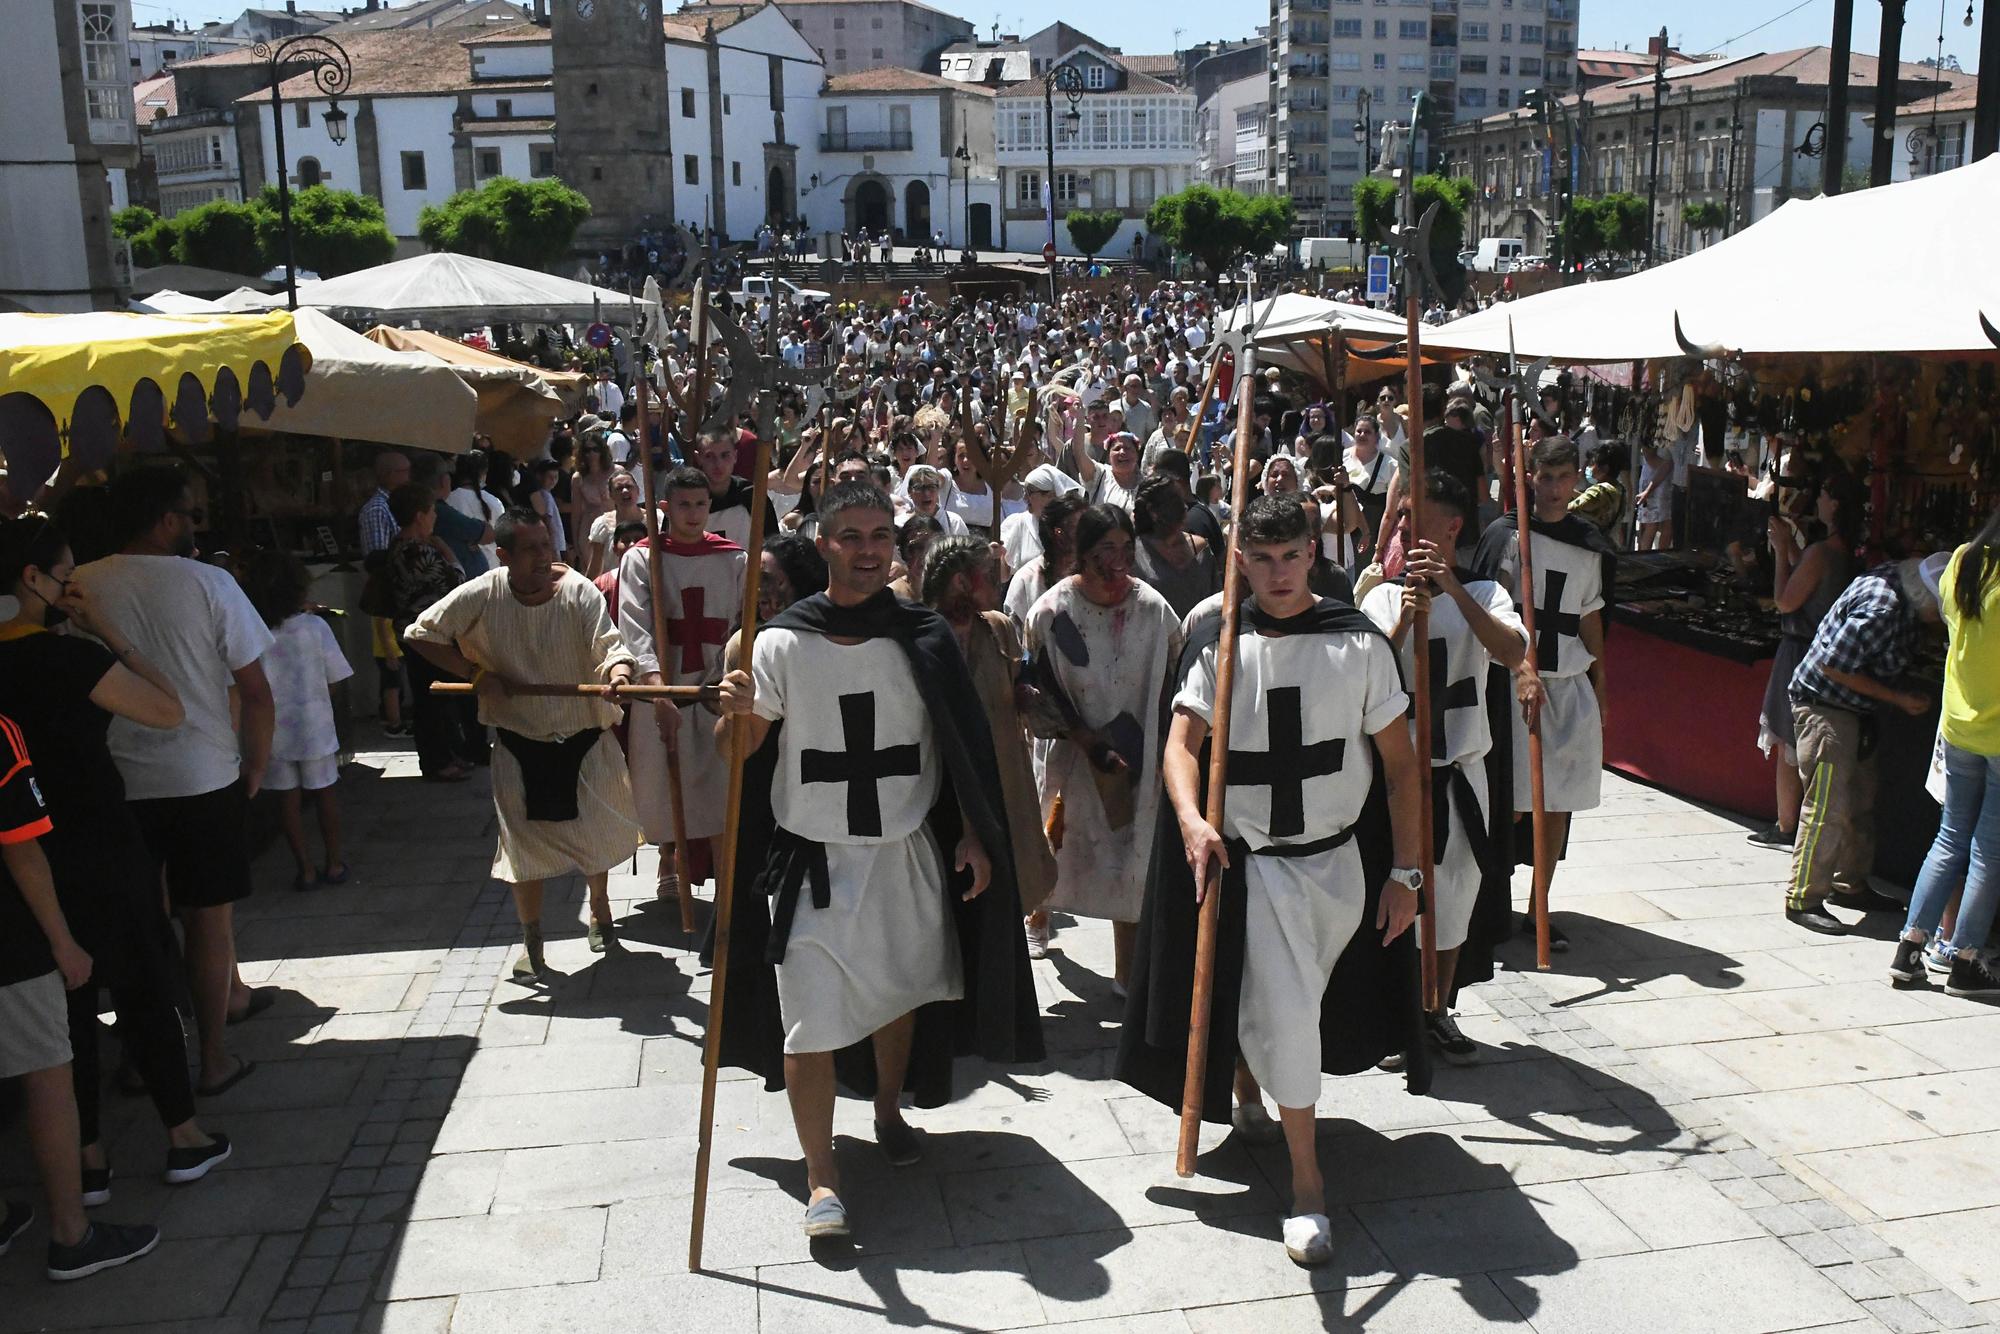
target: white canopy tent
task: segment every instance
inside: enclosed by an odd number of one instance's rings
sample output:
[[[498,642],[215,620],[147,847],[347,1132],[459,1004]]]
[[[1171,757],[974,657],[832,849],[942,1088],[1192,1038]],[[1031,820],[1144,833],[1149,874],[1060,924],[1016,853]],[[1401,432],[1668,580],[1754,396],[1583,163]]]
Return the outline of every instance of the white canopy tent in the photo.
[[[246,429],[316,435],[462,454],[472,446],[478,394],[449,364],[426,352],[392,350],[348,329],[318,310],[302,309],[293,314],[297,337],[313,356],[307,393],[292,407],[281,402],[268,421],[246,420]]]
[[[136,298],[129,304],[136,310],[142,307],[148,312],[166,314],[194,314],[217,313],[219,309],[212,301],[188,295],[171,289],[165,289],[142,298]]]
[[[1503,304],[1425,332],[1426,346],[1468,353],[1507,353],[1511,323],[1514,348],[1522,357],[1573,363],[1629,362],[1692,355],[1686,343],[1708,355],[1905,353],[1910,354],[1994,354],[1980,317],[2000,325],[2000,266],[1992,262],[1992,218],[2000,209],[2000,156],[1900,184],[1786,204],[1757,224],[1689,257],[1627,277],[1566,287]],[[1858,286],[1855,276],[1879,259],[1883,283]]]
[[[419,323],[431,326],[480,325],[507,322],[582,323],[598,319],[617,324],[632,323],[635,302],[630,295],[536,271],[461,254],[429,253],[332,278],[299,285],[298,305],[319,309],[349,323]]]
[[[254,312],[283,307],[285,303],[285,295],[265,293],[244,285],[210,302],[211,310],[226,313]]]
[[[1218,334],[1234,331],[1246,318],[1256,329],[1254,341],[1259,366],[1287,368],[1319,381],[1326,380],[1328,351],[1323,345],[1337,334],[1347,343],[1371,349],[1402,341],[1407,331],[1404,317],[1367,307],[1294,293],[1284,293],[1255,301],[1253,311],[1240,304],[1220,313],[1214,323]],[[1350,355],[1347,359],[1346,382],[1360,383],[1403,372],[1403,360],[1369,361]],[[1429,351],[1429,328],[1425,332],[1425,347]]]

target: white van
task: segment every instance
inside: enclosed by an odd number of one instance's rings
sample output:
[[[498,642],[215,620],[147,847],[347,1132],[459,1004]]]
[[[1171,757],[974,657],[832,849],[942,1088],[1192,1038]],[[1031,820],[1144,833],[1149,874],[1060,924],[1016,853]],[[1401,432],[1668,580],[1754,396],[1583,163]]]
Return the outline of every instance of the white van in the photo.
[[[1469,267],[1475,272],[1504,273],[1514,270],[1523,258],[1525,251],[1524,242],[1518,238],[1487,237],[1479,240]]]

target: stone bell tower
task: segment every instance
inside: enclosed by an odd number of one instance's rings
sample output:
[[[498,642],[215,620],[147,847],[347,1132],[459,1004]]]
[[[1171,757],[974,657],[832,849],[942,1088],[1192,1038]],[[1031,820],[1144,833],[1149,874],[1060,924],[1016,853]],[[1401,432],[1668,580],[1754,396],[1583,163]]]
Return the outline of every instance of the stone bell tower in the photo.
[[[581,250],[614,249],[633,239],[644,228],[669,228],[675,218],[662,0],[550,0],[556,118],[556,167],[561,180],[590,199],[594,214],[579,232],[575,243]]]

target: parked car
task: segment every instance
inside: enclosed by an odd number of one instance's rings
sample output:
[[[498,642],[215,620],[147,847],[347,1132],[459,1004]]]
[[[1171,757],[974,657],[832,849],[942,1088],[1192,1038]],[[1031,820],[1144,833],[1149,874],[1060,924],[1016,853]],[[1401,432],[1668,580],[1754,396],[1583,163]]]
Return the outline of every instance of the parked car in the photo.
[[[801,286],[783,277],[746,276],[742,286],[733,295],[738,304],[754,299],[761,306],[770,300],[774,294],[789,298],[795,305],[810,302],[825,302],[831,300],[831,293],[825,290]]]

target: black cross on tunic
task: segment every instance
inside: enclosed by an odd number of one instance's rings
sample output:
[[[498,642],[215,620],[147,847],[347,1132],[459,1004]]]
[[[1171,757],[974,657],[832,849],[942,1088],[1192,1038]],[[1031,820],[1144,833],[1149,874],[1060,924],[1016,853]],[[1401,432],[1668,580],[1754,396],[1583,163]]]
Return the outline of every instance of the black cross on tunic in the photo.
[[[1554,672],[1559,668],[1561,638],[1565,636],[1573,639],[1580,638],[1581,616],[1561,610],[1568,576],[1566,572],[1548,569],[1544,574],[1544,592],[1542,601],[1536,606],[1537,664],[1539,671]]]
[[[1428,683],[1431,708],[1431,758],[1434,763],[1442,762],[1446,757],[1447,718],[1450,712],[1478,707],[1480,703],[1476,680],[1469,677],[1453,682],[1448,677],[1447,639],[1433,636],[1430,640]],[[1413,696],[1408,713],[1414,718],[1416,704]]]
[[[918,776],[921,772],[920,745],[911,742],[877,750],[875,743],[876,702],[872,690],[839,696],[845,751],[803,750],[800,755],[802,783],[846,783],[848,834],[859,837],[879,837],[882,831],[879,780],[894,776]]]
[[[1302,694],[1300,687],[1277,687],[1266,691],[1269,750],[1259,751],[1228,750],[1228,785],[1271,788],[1269,833],[1272,838],[1296,837],[1304,832],[1304,784],[1311,778],[1339,773],[1344,765],[1345,738],[1307,744],[1304,740]]]

